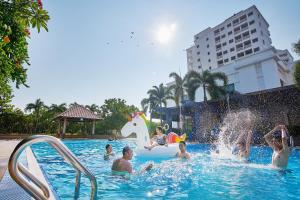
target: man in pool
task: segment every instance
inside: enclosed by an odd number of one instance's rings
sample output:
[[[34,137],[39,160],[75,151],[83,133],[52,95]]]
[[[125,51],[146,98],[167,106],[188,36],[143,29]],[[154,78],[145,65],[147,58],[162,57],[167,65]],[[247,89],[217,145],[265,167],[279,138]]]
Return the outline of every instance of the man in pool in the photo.
[[[106,148],[106,152],[104,154],[104,160],[110,160],[110,158],[115,156],[114,152],[113,154],[112,146],[109,144],[107,144],[105,148]]]
[[[151,144],[150,146],[146,146],[143,148],[150,150],[155,147],[161,145],[166,145],[167,147],[167,140],[166,135],[163,134],[163,128],[160,126],[159,125],[156,129],[156,134],[151,140]]]
[[[130,147],[126,146],[127,147],[124,147],[122,152],[123,156],[122,158],[119,158],[115,160],[114,161],[111,168],[114,175],[118,175],[125,176],[129,174],[132,174],[133,172],[132,166],[130,162],[128,161],[132,159],[133,153],[132,149]],[[150,164],[143,170],[150,171],[153,166],[154,165]]]
[[[190,155],[186,150],[186,143],[184,141],[180,141],[179,145],[179,149],[180,151],[176,153],[176,157],[183,159],[190,159]]]
[[[288,142],[287,129],[285,125],[277,125],[276,127],[264,136],[264,137],[269,146],[273,149],[272,161],[272,165],[277,168],[284,169],[287,167],[288,163],[289,156],[291,151],[291,147],[289,147]]]

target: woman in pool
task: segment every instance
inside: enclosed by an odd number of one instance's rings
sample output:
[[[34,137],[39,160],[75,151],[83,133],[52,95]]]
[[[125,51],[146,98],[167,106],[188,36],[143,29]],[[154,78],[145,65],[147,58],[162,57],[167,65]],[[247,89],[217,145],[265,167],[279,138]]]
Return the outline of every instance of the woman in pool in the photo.
[[[288,142],[288,138],[287,133],[288,135],[287,129],[285,125],[277,125],[276,127],[264,136],[265,139],[268,144],[273,150],[272,161],[272,165],[278,168],[284,169],[287,167],[288,163],[289,156],[291,151],[291,147],[289,147]]]
[[[252,139],[253,134],[251,122],[249,121],[244,124],[243,124],[245,128],[245,133],[241,133],[238,138],[234,145],[232,150],[232,154],[236,155],[242,160],[248,161],[249,160],[250,152],[250,146]]]
[[[114,152],[113,154],[112,146],[109,144],[107,144],[105,148],[106,148],[106,150],[104,154],[104,160],[110,160],[110,158],[115,156]]]
[[[166,135],[163,134],[163,128],[160,126],[159,125],[156,129],[156,134],[151,140],[151,145],[149,146],[145,146],[146,149],[150,150],[155,147],[161,145],[167,145],[167,140]]]
[[[176,153],[176,157],[183,159],[190,159],[190,155],[187,151],[186,153],[186,143],[183,141],[182,140],[179,144],[179,149],[180,151]]]

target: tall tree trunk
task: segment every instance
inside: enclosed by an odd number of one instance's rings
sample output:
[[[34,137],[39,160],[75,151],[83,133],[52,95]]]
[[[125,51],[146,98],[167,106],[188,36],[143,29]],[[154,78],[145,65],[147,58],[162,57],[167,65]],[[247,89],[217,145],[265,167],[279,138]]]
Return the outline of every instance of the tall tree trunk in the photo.
[[[160,102],[160,124],[162,127],[162,102]]]
[[[204,102],[206,105],[207,101],[206,90],[206,85],[204,83],[203,85],[204,98]]]

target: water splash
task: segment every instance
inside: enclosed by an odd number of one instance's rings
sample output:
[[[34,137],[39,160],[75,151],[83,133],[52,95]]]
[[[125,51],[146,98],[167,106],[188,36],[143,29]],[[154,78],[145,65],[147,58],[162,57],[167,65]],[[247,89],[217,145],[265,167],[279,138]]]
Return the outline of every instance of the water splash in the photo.
[[[241,142],[246,143],[247,133],[249,130],[253,130],[255,123],[257,119],[256,115],[248,109],[245,109],[234,112],[231,112],[226,115],[223,120],[223,122],[221,126],[220,131],[216,145],[217,149],[217,153],[220,158],[231,159],[234,157],[231,152],[232,148],[236,143],[237,141]]]

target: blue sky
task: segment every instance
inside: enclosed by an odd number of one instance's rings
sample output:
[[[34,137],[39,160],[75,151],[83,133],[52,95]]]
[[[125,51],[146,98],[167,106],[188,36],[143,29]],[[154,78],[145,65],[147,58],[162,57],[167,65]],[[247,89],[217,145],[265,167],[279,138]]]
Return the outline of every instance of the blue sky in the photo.
[[[12,103],[18,107],[23,109],[27,103],[33,102],[39,97],[47,104],[71,103],[76,101],[81,104],[95,104],[102,105],[105,99],[117,97],[124,99],[130,104],[140,106],[141,99],[147,96],[147,90],[156,85],[169,82],[168,73],[180,70],[182,74],[186,73],[186,54],[184,50],[192,45],[194,35],[208,27],[213,27],[239,11],[255,4],[270,25],[269,29],[273,44],[277,48],[290,50],[295,59],[300,59],[291,49],[291,43],[296,42],[300,37],[300,28],[299,24],[300,14],[300,1],[296,0],[283,1],[279,0],[261,0],[253,1],[229,0],[223,1],[211,0],[207,1],[193,0],[128,0],[110,1],[90,0],[86,1],[72,0],[43,0],[44,7],[49,11],[51,19],[48,24],[49,32],[42,31],[39,35],[33,30],[29,42],[29,52],[31,65],[28,71],[28,83],[30,88],[15,89]],[[154,35],[163,24],[168,26],[175,23],[176,27],[169,42],[164,44],[160,43]]]

